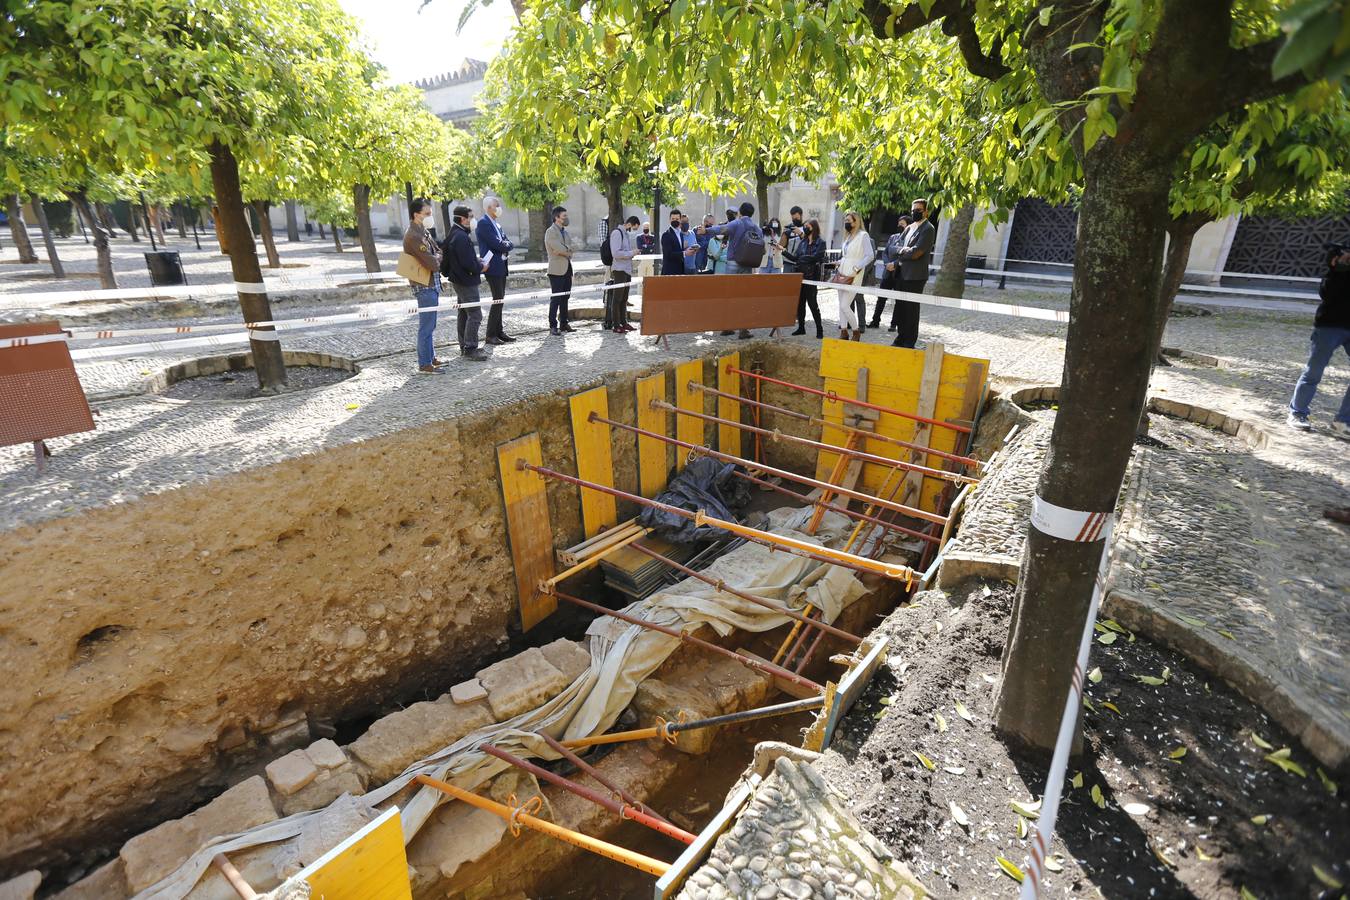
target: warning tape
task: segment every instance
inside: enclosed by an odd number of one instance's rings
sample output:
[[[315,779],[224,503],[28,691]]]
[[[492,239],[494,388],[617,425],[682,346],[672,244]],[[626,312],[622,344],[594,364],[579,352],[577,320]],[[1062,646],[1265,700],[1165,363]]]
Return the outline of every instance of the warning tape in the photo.
[[[1317,294],[1308,293],[1231,287],[1185,283],[1179,288],[1179,293],[1203,293],[1224,294],[1305,300],[1317,300]],[[1064,283],[1073,283],[1073,276],[1044,273],[1023,272],[974,268],[967,268],[965,272],[1007,278]]]
[[[1038,900],[1053,835],[1074,735],[1081,709],[1092,635],[1103,594],[1110,556],[1111,540],[1116,523],[1114,513],[1075,511],[1049,503],[1033,494],[1032,525],[1042,532],[1061,539],[1087,543],[1103,540],[1103,545],[1082,635],[1049,769],[1039,817],[1026,866],[1019,900]]]
[[[1303,276],[1291,276],[1223,270],[1193,270],[1187,269],[1184,274],[1196,276],[1256,279],[1261,280],[1300,282],[1318,284],[1321,279],[1317,277]],[[1040,260],[1018,259],[1003,259],[1003,264],[1020,264],[1046,266],[1061,268],[1074,268],[1075,264]],[[943,251],[936,251],[933,256],[940,259],[943,255]]]
[[[825,288],[913,302],[940,307],[1067,323],[1069,319],[1069,311],[1021,305],[942,297],[937,295],[923,294],[874,287],[841,285],[837,283],[805,280],[804,284]]]

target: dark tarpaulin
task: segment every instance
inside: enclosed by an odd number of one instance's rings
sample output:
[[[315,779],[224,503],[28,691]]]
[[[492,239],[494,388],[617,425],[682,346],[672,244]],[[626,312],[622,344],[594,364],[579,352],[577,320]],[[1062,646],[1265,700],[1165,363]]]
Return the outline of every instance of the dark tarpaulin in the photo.
[[[670,483],[666,491],[655,498],[659,502],[694,512],[701,509],[709,516],[729,521],[739,522],[735,511],[746,506],[751,498],[748,483],[732,475],[737,466],[700,456],[691,462]],[[710,526],[696,526],[693,521],[660,509],[645,507],[637,518],[640,525],[654,529],[660,537],[678,543],[687,543],[729,537],[724,530]]]

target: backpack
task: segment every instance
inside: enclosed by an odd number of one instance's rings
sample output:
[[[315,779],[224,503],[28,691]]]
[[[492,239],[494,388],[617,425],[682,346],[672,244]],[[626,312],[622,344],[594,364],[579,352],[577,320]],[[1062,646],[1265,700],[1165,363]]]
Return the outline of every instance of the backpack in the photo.
[[[764,234],[759,226],[751,222],[738,245],[734,260],[740,268],[751,269],[757,268],[762,264],[766,250],[766,244]]]
[[[613,265],[613,256],[611,242],[613,233],[619,229],[612,229],[607,234],[600,247],[600,256],[602,264],[608,267]]]

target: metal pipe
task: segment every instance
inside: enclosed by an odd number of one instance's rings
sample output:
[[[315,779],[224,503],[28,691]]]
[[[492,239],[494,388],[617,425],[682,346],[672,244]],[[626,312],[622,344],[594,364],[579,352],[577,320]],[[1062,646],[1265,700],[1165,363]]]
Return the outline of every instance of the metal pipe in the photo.
[[[537,733],[552,749],[573,765],[588,775],[594,780],[611,791],[627,804],[662,822],[669,824],[669,820],[635,798],[600,772],[562,743],[543,731]]]
[[[782,536],[749,528],[639,496],[528,463],[517,458],[517,469],[533,471],[543,476],[604,493],[639,504],[662,510],[702,524],[708,524],[740,535],[761,544],[827,563],[863,572],[873,572],[892,578],[912,579],[914,573],[909,567],[880,563],[873,560],[790,539]],[[552,592],[553,585],[541,580],[539,587],[545,593]]]
[[[971,433],[971,427],[942,421],[899,410],[889,407],[860,400],[838,396],[835,392],[816,389],[737,368],[728,364],[726,372],[754,378],[824,398],[831,402],[839,402],[850,405],[866,408],[962,433]]]
[[[823,637],[823,633],[818,633],[801,658],[795,670],[800,673],[804,671],[818,647]]]
[[[679,563],[645,547],[635,545],[633,549],[678,571],[712,586],[717,590],[740,598],[793,619],[807,623],[837,636],[861,644],[862,638],[823,622],[809,621],[801,614],[781,604],[737,589],[728,585],[721,579],[715,579]]]
[[[577,748],[650,739],[673,737],[662,730],[669,725],[663,725],[568,740],[562,743],[565,748]]]
[[[853,426],[832,422],[819,417],[756,400],[741,398],[691,380],[688,384],[690,389],[696,389],[714,396],[732,399],[778,414],[825,428],[831,428],[847,433],[855,433],[870,440],[880,441],[970,466],[981,467],[980,461],[974,458],[935,449],[913,442],[877,433]]]
[[[784,487],[738,470],[734,474],[741,478],[796,499],[808,505],[820,506],[827,510],[833,511],[861,522],[867,522],[923,540],[936,541],[931,535],[893,523],[887,522],[876,517],[854,511],[818,500],[813,500],[806,495],[792,491]]]
[[[211,861],[242,900],[258,900],[260,895],[252,888],[237,869],[223,853],[216,853]]]
[[[819,452],[834,453],[876,465],[921,473],[926,477],[965,483],[977,483],[979,478],[880,456],[844,446],[834,445],[778,431],[760,428],[694,411],[679,408],[664,401],[654,399],[650,402],[652,407],[714,423],[733,427],[760,435],[770,436],[775,440],[782,439],[815,449]]]
[[[651,874],[659,878],[670,868],[669,864],[593,837],[567,829],[536,817],[525,810],[527,804],[514,808],[480,796],[426,775],[419,775],[412,780],[416,783],[431,787],[476,807],[493,813],[510,823],[513,835],[518,833],[518,824]]]
[[[631,819],[668,837],[673,838],[687,845],[692,843],[697,836],[671,824],[653,818],[640,810],[625,803],[621,803],[592,789],[576,783],[547,769],[516,756],[489,743],[479,745],[479,749],[520,769],[613,812],[622,819]]]
[[[819,480],[748,460],[661,434],[606,418],[591,412],[587,421],[605,424],[633,433],[649,437],[703,454],[715,459],[768,473],[815,488],[825,490],[865,502],[876,504],[902,514],[929,521],[943,523],[946,518],[920,509],[882,500],[863,492],[823,482]]]
[[[703,728],[742,723],[775,716],[820,709],[824,704],[824,696],[819,696],[799,700],[686,722],[669,723],[667,727],[673,733]]]
[[[678,630],[604,607],[558,591],[553,591],[556,597],[603,615],[607,615],[638,626],[660,632],[735,660],[746,666],[769,675],[782,678],[811,690],[819,692],[823,690],[822,686],[787,669],[739,654],[733,651]]]

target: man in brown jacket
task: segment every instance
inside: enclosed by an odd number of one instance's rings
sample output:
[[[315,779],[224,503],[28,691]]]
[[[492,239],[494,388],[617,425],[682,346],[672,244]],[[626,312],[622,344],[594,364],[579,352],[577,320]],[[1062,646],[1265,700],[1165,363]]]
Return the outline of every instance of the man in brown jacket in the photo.
[[[440,272],[441,256],[439,248],[428,232],[425,222],[432,217],[432,206],[429,200],[420,198],[413,200],[409,208],[411,223],[403,238],[403,249],[431,272],[429,283],[425,285],[410,281],[410,286],[419,308],[432,307],[427,311],[418,313],[417,347],[418,374],[441,374],[443,362],[435,357],[433,343],[434,332],[437,321],[437,308],[440,292]]]

